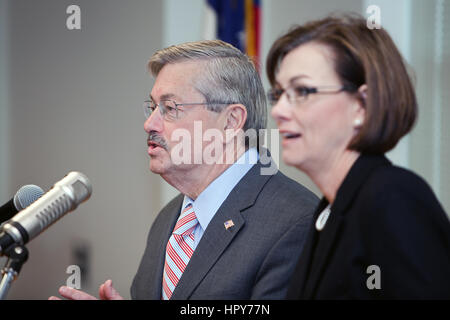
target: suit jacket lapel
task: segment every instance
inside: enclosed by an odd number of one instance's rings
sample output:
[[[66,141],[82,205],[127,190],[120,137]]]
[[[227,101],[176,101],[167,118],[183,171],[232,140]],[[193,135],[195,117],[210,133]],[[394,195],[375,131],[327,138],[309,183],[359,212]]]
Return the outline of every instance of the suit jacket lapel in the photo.
[[[313,221],[313,227],[314,239],[313,246],[315,242],[314,252],[310,253],[309,260],[314,264],[309,266],[310,269],[304,291],[304,296],[306,299],[310,299],[314,297],[314,293],[321,278],[327,263],[327,259],[332,252],[333,246],[335,243],[336,238],[339,233],[343,219],[342,215],[332,211],[326,224],[319,237],[319,233],[315,228],[315,223],[318,216],[321,212],[320,210]]]
[[[292,299],[305,298],[305,294],[304,294],[309,276],[311,272],[311,263],[315,250],[317,239],[318,234],[313,223],[310,229],[307,236],[304,247],[301,254],[300,258],[297,264],[295,272],[293,275],[292,282],[295,285],[291,285],[287,294],[287,299]],[[327,199],[322,199],[317,208],[313,216],[312,221],[315,222],[319,215],[322,211],[328,204]]]
[[[177,286],[174,291],[171,299],[189,299],[193,292],[210,270],[245,224],[245,219],[241,212],[245,209],[253,205],[261,189],[270,176],[260,174],[261,164],[257,162],[253,167],[241,180],[221,206],[206,229]],[[229,220],[233,220],[234,226],[226,230],[223,223]]]
[[[317,243],[313,253],[308,257],[308,263],[310,270],[303,294],[303,298],[309,299],[314,298],[317,287],[327,264],[327,261],[333,251],[333,248],[336,244],[339,233],[345,221],[345,215],[362,185],[373,171],[375,167],[391,164],[384,156],[377,156],[361,155],[353,165],[337,192],[335,201],[331,207],[331,212],[328,220],[318,239],[318,232],[315,228],[316,219],[327,203],[323,198],[321,203],[323,207],[318,207],[322,209],[317,211],[313,223],[313,230],[316,241],[312,241],[312,244]]]
[[[161,227],[161,230],[164,230],[164,235],[162,235],[162,240],[155,249],[157,251],[156,255],[157,259],[155,262],[156,267],[155,272],[152,278],[153,284],[150,283],[148,287],[152,288],[151,295],[150,299],[158,300],[161,299],[162,293],[162,280],[163,272],[165,261],[166,247],[168,242],[176,223],[180,213],[184,197],[182,194],[181,194],[171,201],[175,204],[169,208],[168,208],[163,212],[160,213],[163,215],[167,215],[166,223],[165,226]]]
[[[174,291],[171,299],[175,300],[180,299],[188,299],[197,286],[206,275],[245,223],[238,209],[234,207],[232,203],[225,203],[219,210],[211,221],[206,230],[180,280]],[[227,230],[224,228],[224,222],[231,219],[235,225]]]

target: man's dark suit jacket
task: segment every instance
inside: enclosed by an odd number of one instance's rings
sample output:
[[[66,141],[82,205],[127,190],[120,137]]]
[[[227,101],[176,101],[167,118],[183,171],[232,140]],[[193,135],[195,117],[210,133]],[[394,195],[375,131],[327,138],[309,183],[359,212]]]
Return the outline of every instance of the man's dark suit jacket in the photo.
[[[281,299],[285,297],[290,279],[303,246],[313,213],[318,203],[318,198],[311,192],[278,171],[275,175],[261,175],[262,164],[256,163],[235,187],[213,217],[205,231],[192,257],[172,295],[172,299]],[[161,288],[166,246],[180,212],[183,199],[181,194],[169,203],[159,214],[155,220],[148,235],[147,246],[131,288],[131,298],[136,299],[161,299]],[[235,225],[227,230],[223,223],[231,219]]]
[[[314,225],[318,216],[329,203],[323,198],[313,218],[313,223],[289,289],[287,299],[397,299],[450,298],[450,226],[449,219],[429,187],[420,177],[409,171],[394,166],[383,156],[373,156],[361,155],[354,164],[338,191],[327,222],[322,231],[318,232]],[[374,288],[378,274],[380,282],[380,289]],[[379,267],[378,273],[374,267],[367,268],[373,265]]]

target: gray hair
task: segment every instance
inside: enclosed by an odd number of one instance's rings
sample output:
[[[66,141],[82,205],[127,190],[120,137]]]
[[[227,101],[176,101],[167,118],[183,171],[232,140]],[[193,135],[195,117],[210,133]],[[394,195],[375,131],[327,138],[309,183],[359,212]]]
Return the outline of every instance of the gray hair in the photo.
[[[258,130],[266,128],[267,120],[267,108],[264,90],[261,80],[251,59],[232,45],[219,40],[204,40],[206,41],[189,42],[159,50],[151,58],[147,67],[155,78],[166,64],[172,64],[187,61],[204,61],[205,65],[200,74],[193,82],[195,87],[205,98],[209,110],[220,112],[227,106],[217,103],[238,103],[244,105],[247,110],[247,119],[243,129],[253,129]]]

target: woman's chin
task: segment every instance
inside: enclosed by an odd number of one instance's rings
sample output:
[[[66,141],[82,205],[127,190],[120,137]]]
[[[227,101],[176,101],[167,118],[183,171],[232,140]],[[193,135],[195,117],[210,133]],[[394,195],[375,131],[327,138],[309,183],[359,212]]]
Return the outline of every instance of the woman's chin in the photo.
[[[287,165],[296,167],[302,162],[300,157],[299,156],[298,152],[289,152],[283,151],[282,156],[283,162]]]

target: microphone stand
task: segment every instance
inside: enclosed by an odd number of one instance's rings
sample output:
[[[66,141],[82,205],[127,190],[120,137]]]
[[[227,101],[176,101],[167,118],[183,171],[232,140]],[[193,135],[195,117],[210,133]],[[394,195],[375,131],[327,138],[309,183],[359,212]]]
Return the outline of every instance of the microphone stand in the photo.
[[[17,277],[23,265],[28,259],[28,252],[27,248],[23,245],[19,244],[12,244],[3,254],[8,257],[8,259],[5,266],[2,270],[3,277],[0,284],[0,300],[6,299],[7,294],[10,288],[12,283]]]

